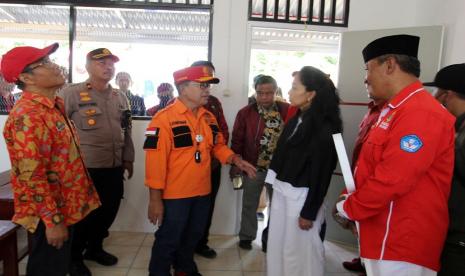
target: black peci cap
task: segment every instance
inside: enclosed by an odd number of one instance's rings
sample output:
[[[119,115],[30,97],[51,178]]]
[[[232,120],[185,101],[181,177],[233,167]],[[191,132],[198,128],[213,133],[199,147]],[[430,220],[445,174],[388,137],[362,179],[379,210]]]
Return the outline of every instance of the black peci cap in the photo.
[[[362,52],[365,63],[372,59],[383,55],[390,54],[394,54],[405,55],[417,58],[418,52],[419,43],[420,37],[416,36],[401,34],[403,35],[397,35],[382,37],[375,40],[370,43],[364,48]]]
[[[465,62],[460,64],[455,64],[447,66],[443,68],[437,73],[433,82],[422,83],[424,84],[422,85],[436,87],[447,90],[451,90],[457,93],[465,95]]]

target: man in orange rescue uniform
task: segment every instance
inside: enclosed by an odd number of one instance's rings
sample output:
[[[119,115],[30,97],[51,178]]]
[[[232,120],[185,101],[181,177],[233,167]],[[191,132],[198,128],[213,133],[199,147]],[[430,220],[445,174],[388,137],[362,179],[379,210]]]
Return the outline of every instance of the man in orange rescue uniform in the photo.
[[[174,72],[173,76],[179,95],[175,102],[155,115],[146,132],[146,138],[144,146],[146,153],[146,171],[145,184],[150,190],[150,200],[148,208],[148,217],[151,222],[159,226],[156,232],[149,268],[150,275],[163,276],[171,275],[170,270],[172,266],[175,270],[175,275],[200,275],[193,258],[195,248],[205,229],[211,202],[210,165],[212,153],[221,163],[234,164],[247,173],[251,177],[255,177],[255,167],[243,160],[226,146],[214,115],[203,107],[208,101],[210,83],[219,83],[219,79],[214,77],[208,67],[202,66],[193,66]]]
[[[57,90],[64,84],[64,77],[58,65],[52,62],[49,57],[59,46],[55,43],[43,49],[31,47],[17,47],[4,54],[1,64],[1,71],[6,81],[14,83],[24,92],[11,111],[4,128],[4,135],[12,166],[11,179],[14,195],[15,214],[12,220],[26,228],[30,233],[30,248],[26,274],[32,276],[65,276],[69,270],[73,224],[81,220],[100,205],[97,193],[84,166],[75,129],[65,115],[63,100],[55,95]]]

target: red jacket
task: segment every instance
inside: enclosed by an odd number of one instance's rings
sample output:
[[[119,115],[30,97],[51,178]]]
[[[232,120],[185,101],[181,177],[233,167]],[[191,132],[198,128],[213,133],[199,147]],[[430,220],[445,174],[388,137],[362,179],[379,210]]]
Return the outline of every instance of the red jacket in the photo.
[[[437,271],[448,225],[448,200],[454,161],[454,118],[429,94],[422,87],[421,82],[415,82],[405,88],[385,106],[376,125],[369,133],[360,153],[355,170],[355,181],[357,190],[348,197],[342,205],[345,212],[350,219],[358,221],[360,225],[360,238],[361,256],[368,259],[404,261],[426,267]]]
[[[231,143],[231,149],[236,153],[241,155],[243,159],[254,165],[257,165],[258,151],[265,126],[263,120],[259,114],[256,103],[253,103],[246,106],[237,113],[233,129]],[[283,122],[285,121],[289,106],[288,103],[277,101],[278,109],[281,115]]]

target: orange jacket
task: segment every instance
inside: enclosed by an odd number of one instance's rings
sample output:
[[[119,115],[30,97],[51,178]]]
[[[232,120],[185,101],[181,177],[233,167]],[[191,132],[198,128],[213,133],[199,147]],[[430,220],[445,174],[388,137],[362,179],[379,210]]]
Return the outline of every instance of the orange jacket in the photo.
[[[206,195],[211,192],[210,177],[211,152],[222,163],[226,163],[227,159],[235,153],[225,145],[223,136],[219,129],[214,115],[201,106],[196,117],[180,100],[176,99],[175,103],[168,106],[156,114],[147,128],[144,149],[146,153],[146,164],[145,185],[153,189],[163,189],[163,199],[175,199]],[[197,162],[195,157],[197,150],[201,155]]]

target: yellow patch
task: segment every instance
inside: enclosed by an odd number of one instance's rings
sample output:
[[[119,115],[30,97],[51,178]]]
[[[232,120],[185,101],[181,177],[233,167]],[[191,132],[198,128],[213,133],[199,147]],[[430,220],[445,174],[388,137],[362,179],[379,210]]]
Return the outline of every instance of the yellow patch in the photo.
[[[21,131],[16,133],[16,137],[19,142],[24,143],[25,139],[25,135],[24,132]]]
[[[18,178],[22,181],[29,181],[37,167],[38,167],[39,163],[37,160],[31,159],[21,159],[18,163],[19,174]]]
[[[96,121],[94,119],[90,119],[87,121],[88,125],[92,126],[96,124]]]
[[[82,93],[81,91],[79,95],[82,97],[90,96],[89,95],[89,93],[84,91]]]
[[[80,99],[81,101],[86,102],[91,100],[91,97],[87,96],[82,96]]]
[[[91,116],[89,115],[94,115],[96,112],[96,110],[94,109],[89,109],[85,111],[85,114]]]

